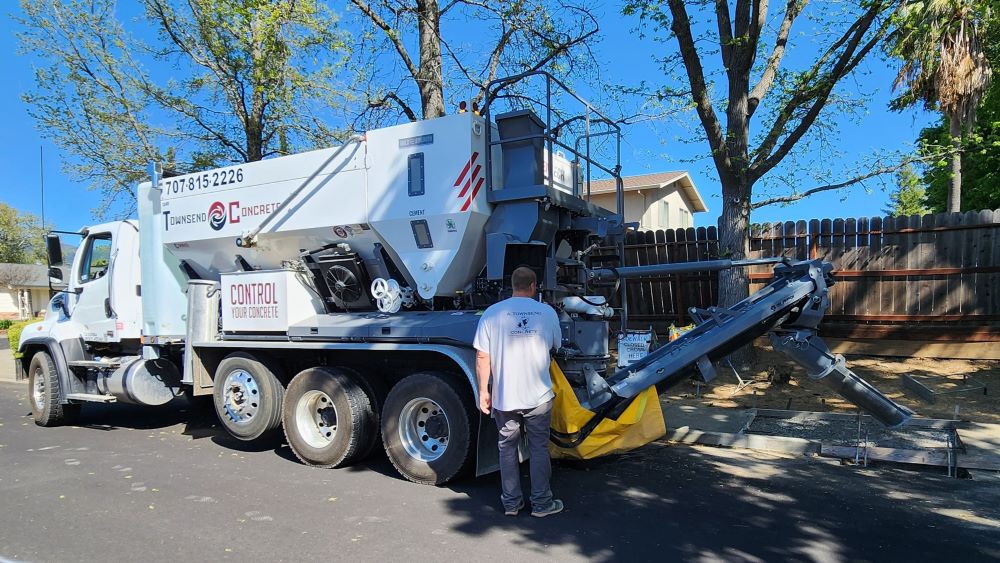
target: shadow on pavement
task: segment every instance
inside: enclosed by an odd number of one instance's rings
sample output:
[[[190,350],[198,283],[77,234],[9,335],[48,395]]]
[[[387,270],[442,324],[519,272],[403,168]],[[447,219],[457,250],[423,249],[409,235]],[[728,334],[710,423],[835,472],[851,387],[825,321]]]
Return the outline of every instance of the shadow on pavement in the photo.
[[[183,425],[182,434],[196,439],[215,436],[226,432],[218,426],[218,422],[213,411],[196,402],[192,403],[181,398],[163,406],[155,407],[117,403],[112,404],[86,403],[82,405],[81,411],[73,426],[90,429],[109,431],[121,429],[150,430],[162,429],[177,425]]]
[[[564,513],[543,519],[531,518],[526,510],[516,518],[504,517],[499,507],[499,480],[496,474],[460,481],[447,488],[457,494],[444,499],[453,532],[473,538],[507,534],[512,543],[545,557],[554,548],[593,560],[641,558],[750,560],[997,560],[1000,556],[1000,482],[994,475],[972,480],[951,479],[938,472],[917,472],[887,468],[861,469],[803,457],[778,457],[719,448],[652,445],[628,454],[585,462],[555,462],[552,489],[567,505]],[[113,431],[128,428],[149,430],[181,425],[183,435],[209,439],[228,449],[240,451],[273,451],[290,463],[298,463],[288,447],[279,441],[259,446],[234,440],[220,427],[212,409],[184,407],[152,408],[118,404],[84,406],[78,426]],[[371,472],[402,480],[378,446],[369,458],[346,471]],[[522,467],[522,482],[527,490],[527,466]]]
[[[877,560],[909,558],[955,560],[1000,556],[1000,518],[995,509],[998,495],[995,485],[946,478],[942,475],[881,469],[881,474],[802,458],[758,459],[732,450],[682,447],[683,451],[668,452],[663,446],[649,446],[638,452],[592,462],[554,463],[552,487],[557,498],[563,499],[567,509],[561,514],[541,519],[530,517],[527,509],[516,518],[504,516],[499,507],[499,480],[497,474],[462,482],[450,488],[464,496],[448,501],[450,510],[464,519],[454,529],[473,538],[497,531],[519,535],[521,543],[546,555],[546,546],[569,546],[579,555],[596,560],[648,558],[655,553],[658,559],[787,560]],[[528,491],[526,466],[522,468],[522,486]]]

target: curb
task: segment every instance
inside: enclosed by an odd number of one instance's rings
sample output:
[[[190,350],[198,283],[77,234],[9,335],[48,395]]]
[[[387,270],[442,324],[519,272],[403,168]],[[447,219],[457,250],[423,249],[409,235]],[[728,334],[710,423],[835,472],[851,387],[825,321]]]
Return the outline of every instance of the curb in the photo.
[[[700,431],[686,426],[667,431],[669,432],[658,441],[691,445],[701,445],[758,450],[798,455],[819,454],[821,450],[821,443],[800,438],[761,435],[755,434],[740,434]]]

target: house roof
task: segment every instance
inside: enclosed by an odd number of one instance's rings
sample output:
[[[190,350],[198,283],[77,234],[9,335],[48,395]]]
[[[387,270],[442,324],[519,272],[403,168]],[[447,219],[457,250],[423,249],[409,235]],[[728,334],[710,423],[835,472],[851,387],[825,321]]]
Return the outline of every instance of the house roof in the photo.
[[[687,172],[683,171],[670,171],[640,175],[622,177],[624,191],[636,191],[644,189],[656,189],[665,187],[676,183],[691,204],[693,212],[706,212],[708,208]],[[612,193],[616,190],[614,179],[604,179],[591,181],[591,194]]]
[[[6,263],[0,263],[0,285],[9,286],[16,288],[49,288],[48,268],[43,265]]]

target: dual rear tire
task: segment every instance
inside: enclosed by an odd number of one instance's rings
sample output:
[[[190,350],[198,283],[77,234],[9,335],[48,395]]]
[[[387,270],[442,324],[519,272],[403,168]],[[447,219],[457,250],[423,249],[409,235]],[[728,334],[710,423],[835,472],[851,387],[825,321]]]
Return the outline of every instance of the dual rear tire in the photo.
[[[385,403],[381,426],[383,445],[390,461],[399,472],[410,481],[423,484],[440,485],[457,478],[469,469],[473,459],[474,423],[477,419],[467,384],[448,374],[429,372],[409,375],[391,389]]]
[[[370,452],[378,437],[378,424],[374,397],[370,397],[357,382],[357,375],[343,368],[319,367],[304,370],[294,377],[286,390],[283,407],[283,426],[286,438],[293,452],[299,460],[308,465],[326,468],[341,467],[359,460]]]
[[[347,369],[322,367],[304,370],[291,381],[286,390],[283,407],[283,426],[287,440],[294,454],[305,464],[325,468],[346,466],[361,460],[374,448],[381,429],[382,442],[390,462],[407,479],[416,483],[440,485],[458,477],[471,466],[475,411],[466,386],[448,374],[420,373],[406,377],[390,389],[379,414],[378,399],[357,373]]]

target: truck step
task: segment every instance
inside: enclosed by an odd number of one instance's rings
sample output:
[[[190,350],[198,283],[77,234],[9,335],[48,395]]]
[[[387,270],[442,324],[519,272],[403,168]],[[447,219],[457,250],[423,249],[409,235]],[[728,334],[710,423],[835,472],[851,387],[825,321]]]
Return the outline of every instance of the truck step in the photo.
[[[105,369],[114,369],[120,367],[120,362],[112,361],[113,362],[105,361],[79,360],[67,361],[69,368]]]
[[[66,395],[66,399],[73,400],[91,402],[112,403],[117,401],[116,397],[110,395],[79,393],[70,393]]]

